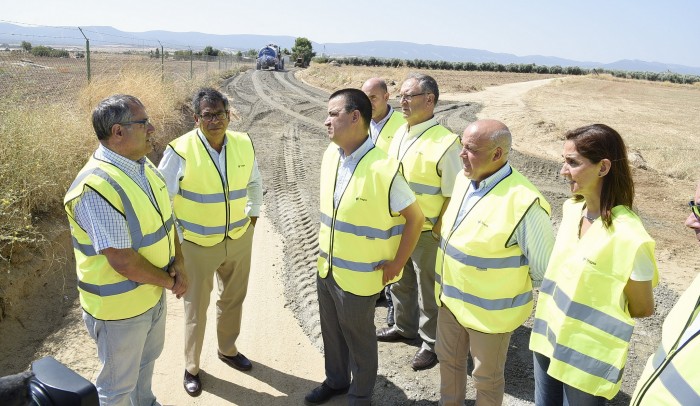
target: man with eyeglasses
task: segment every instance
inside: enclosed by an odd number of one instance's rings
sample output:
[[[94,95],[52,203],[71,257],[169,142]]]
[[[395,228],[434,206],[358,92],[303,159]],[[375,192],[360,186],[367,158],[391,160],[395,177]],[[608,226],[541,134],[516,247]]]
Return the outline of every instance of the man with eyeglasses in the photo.
[[[251,370],[252,364],[237,348],[236,343],[241,327],[242,305],[246,295],[250,268],[253,232],[262,202],[262,183],[251,139],[247,133],[229,131],[229,101],[223,94],[211,87],[198,90],[192,101],[196,128],[171,142],[166,149],[159,167],[165,178],[183,239],[182,249],[191,286],[184,298],[185,308],[185,351],[186,365],[183,384],[188,395],[197,396],[201,393],[202,385],[199,375],[207,312],[215,273],[218,281],[217,321],[218,357],[230,367],[243,371]]]
[[[676,405],[693,405],[700,404],[700,368],[696,367],[700,356],[700,288],[700,276],[697,276],[686,291],[681,296],[668,314],[663,324],[661,341],[657,352],[650,356],[645,368],[638,382],[630,406]],[[690,212],[684,224],[695,233],[696,239],[700,242],[700,183],[698,183],[693,199],[689,202]]]
[[[399,97],[402,113],[407,123],[397,130],[389,148],[389,155],[397,159],[402,163],[404,175],[414,193],[425,216],[422,232],[417,245],[405,266],[402,279],[391,286],[395,315],[395,326],[377,329],[376,333],[378,341],[397,341],[414,338],[419,335],[423,342],[410,364],[415,371],[430,368],[438,362],[434,351],[438,309],[434,296],[435,274],[435,262],[442,216],[449,202],[456,176],[460,169],[459,154],[459,137],[451,131],[438,123],[433,113],[440,93],[435,79],[427,75],[417,74],[408,77],[401,87]]]
[[[72,235],[78,280],[78,287],[84,322],[92,339],[96,342],[98,355],[102,366],[95,382],[101,405],[157,404],[151,386],[154,365],[164,346],[166,309],[164,288],[171,291],[179,298],[189,290],[170,200],[163,179],[146,155],[153,150],[151,138],[155,130],[149,121],[143,104],[134,96],[119,94],[101,101],[92,113],[93,126],[100,145],[79,173],[66,194],[64,201]]]

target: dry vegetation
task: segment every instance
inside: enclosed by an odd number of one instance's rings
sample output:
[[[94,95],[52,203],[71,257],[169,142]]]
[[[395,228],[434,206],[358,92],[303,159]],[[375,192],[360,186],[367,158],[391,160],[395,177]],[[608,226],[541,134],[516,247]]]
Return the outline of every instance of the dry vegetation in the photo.
[[[439,84],[441,97],[479,103],[481,98],[470,93],[497,85],[553,78],[549,84],[528,92],[522,105],[513,105],[510,114],[504,114],[501,105],[496,116],[487,104],[478,117],[502,119],[513,130],[516,149],[558,160],[563,132],[579,126],[596,122],[608,124],[620,132],[626,141],[636,167],[648,167],[680,179],[697,179],[698,173],[693,157],[700,153],[698,143],[700,127],[700,83],[686,85],[617,78],[607,75],[571,76],[512,73],[468,72],[430,70],[422,72],[433,76]],[[402,82],[411,71],[407,68],[370,68],[313,64],[310,68],[296,74],[299,78],[315,86],[331,91],[346,87],[360,87],[367,78],[375,76],[386,78],[393,97],[397,94]],[[501,104],[507,104],[509,100],[502,100]],[[494,97],[489,95],[491,106]]]
[[[321,64],[313,63],[309,68],[297,73],[297,77],[314,86],[328,90],[329,92],[347,87],[361,87],[365,80],[371,77],[380,77],[385,78],[393,96],[397,94],[401,84],[408,74],[417,71],[404,67],[397,68],[379,67],[335,66],[328,64]],[[495,86],[504,84],[529,81],[563,76],[559,75],[526,73],[463,71],[431,70],[422,72],[434,77],[439,85],[441,93],[463,93],[478,92],[489,86]]]
[[[61,248],[52,247],[57,232],[66,228],[62,206],[62,198],[73,179],[97,145],[90,119],[92,110],[98,101],[112,94],[123,93],[134,95],[144,102],[149,116],[156,128],[156,148],[150,159],[157,159],[168,141],[186,131],[191,124],[188,99],[197,87],[217,84],[222,77],[235,73],[240,66],[226,72],[212,69],[189,80],[190,62],[172,62],[170,78],[163,80],[160,65],[150,60],[139,61],[129,56],[113,55],[109,62],[106,55],[99,55],[90,84],[86,79],[84,60],[38,60],[51,58],[33,58],[32,64],[16,65],[0,55],[0,320],[17,312],[23,297],[37,289],[45,272],[51,272],[71,254]],[[42,273],[32,276],[23,274],[30,268]]]

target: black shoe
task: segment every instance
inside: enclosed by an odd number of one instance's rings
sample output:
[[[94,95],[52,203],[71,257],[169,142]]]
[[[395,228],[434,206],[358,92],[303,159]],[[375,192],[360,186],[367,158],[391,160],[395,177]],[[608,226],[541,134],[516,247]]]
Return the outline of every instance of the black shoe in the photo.
[[[218,356],[220,360],[221,360],[228,365],[235,369],[242,371],[247,371],[252,369],[252,364],[240,351],[237,355],[233,356],[228,356],[224,355],[220,352],[218,352]]]
[[[200,396],[202,389],[202,385],[199,376],[199,374],[195,375],[190,374],[186,369],[185,371],[183,383],[185,390],[190,396],[195,397]]]
[[[427,369],[432,367],[438,363],[438,359],[436,354],[429,350],[421,348],[415,355],[413,359],[411,364],[413,369],[417,371]]]
[[[326,402],[332,398],[336,396],[344,394],[348,392],[349,386],[344,388],[338,389],[334,389],[330,387],[324,382],[322,384],[314,389],[305,396],[304,400],[306,405],[317,405],[322,404]]]
[[[393,305],[392,307],[387,307],[387,315],[386,319],[387,325],[391,327],[392,326],[395,324],[394,311]]]
[[[391,327],[384,327],[376,330],[376,336],[378,341],[387,342],[392,342],[404,340],[410,340],[410,339],[401,335],[395,328]]]

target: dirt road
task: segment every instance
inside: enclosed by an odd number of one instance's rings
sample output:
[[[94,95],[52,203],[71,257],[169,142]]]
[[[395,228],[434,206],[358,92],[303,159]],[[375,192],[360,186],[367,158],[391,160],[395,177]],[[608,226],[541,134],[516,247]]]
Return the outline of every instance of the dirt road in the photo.
[[[183,359],[183,341],[182,302],[170,298],[165,351],[157,363],[154,381],[155,392],[163,404],[201,404],[274,405],[301,404],[303,395],[323,379],[323,363],[315,288],[318,218],[318,182],[321,156],[328,144],[324,123],[328,93],[297,81],[293,72],[248,71],[226,81],[221,87],[231,98],[240,121],[231,123],[234,129],[249,132],[253,139],[266,191],[264,212],[255,234],[253,267],[239,348],[255,364],[251,373],[242,373],[227,367],[216,358],[215,334],[210,322],[202,358],[204,392],[198,399],[189,398],[182,389]],[[664,273],[662,285],[655,290],[657,301],[657,315],[639,323],[634,335],[621,393],[612,401],[611,405],[626,405],[648,355],[655,349],[663,317],[675,301],[677,292],[684,289],[693,273],[694,244],[681,225],[685,213],[679,202],[694,189],[690,182],[667,178],[657,172],[634,169],[638,197],[636,203],[648,229],[659,245],[657,254]],[[536,113],[541,106],[531,104],[531,94],[551,83],[546,80],[505,85],[470,94],[444,94],[435,112],[440,122],[459,134],[470,121],[485,117],[503,119],[514,131],[515,137],[511,163],[541,189],[552,205],[554,224],[558,225],[563,200],[569,196],[568,189],[559,177],[558,146],[533,143],[524,135],[541,124]],[[379,374],[373,398],[375,405],[434,405],[439,397],[439,369],[415,372],[408,365],[419,343],[408,344],[379,343]],[[29,356],[52,355],[93,381],[97,370],[94,346],[85,332],[74,298],[65,296],[74,303],[71,311],[64,315],[63,327],[42,341],[38,351]],[[527,347],[531,325],[530,320],[513,334],[508,356],[505,405],[530,405],[533,401],[532,359]],[[0,358],[12,373],[26,368],[27,354],[15,365],[8,363],[9,353],[0,349]],[[385,309],[378,306],[375,319],[377,326],[384,326]],[[471,379],[467,384],[467,399],[475,398]],[[67,280],[68,290],[74,289],[75,280]],[[5,321],[3,333],[13,326]],[[216,318],[211,307],[208,320]],[[345,404],[342,398],[332,404]]]

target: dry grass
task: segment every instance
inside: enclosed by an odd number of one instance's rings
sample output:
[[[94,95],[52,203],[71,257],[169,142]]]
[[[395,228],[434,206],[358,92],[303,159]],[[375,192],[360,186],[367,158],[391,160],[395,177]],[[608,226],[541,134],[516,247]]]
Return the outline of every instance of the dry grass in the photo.
[[[472,71],[416,70],[407,68],[336,66],[329,64],[322,64],[312,63],[310,67],[297,73],[296,76],[310,84],[324,89],[330,92],[343,88],[349,87],[360,88],[366,79],[373,77],[380,77],[385,79],[392,96],[397,94],[402,83],[409,73],[419,72],[427,74],[435,78],[439,85],[440,93],[467,93],[480,91],[489,86],[543,79],[562,76],[558,75],[548,75],[505,72],[501,73]]]
[[[63,196],[77,173],[97,145],[90,119],[92,109],[102,99],[116,93],[133,94],[142,101],[156,129],[154,160],[158,158],[167,142],[187,130],[189,117],[183,115],[183,107],[196,88],[202,86],[216,86],[222,76],[233,73],[212,70],[209,74],[194,79],[162,80],[159,65],[113,64],[109,73],[96,76],[89,84],[79,78],[84,72],[75,68],[75,61],[67,64],[60,69],[41,69],[37,71],[14,71],[13,74],[23,80],[10,80],[0,72],[0,79],[11,86],[4,87],[0,104],[0,259],[10,260],[14,249],[42,241],[42,237],[35,227],[41,213],[60,209]],[[180,76],[188,76],[189,68],[188,64]],[[48,93],[43,89],[48,88],[61,90]]]
[[[607,75],[571,76],[486,72],[422,71],[433,76],[439,84],[441,94],[451,93],[451,98],[466,101],[482,102],[482,96],[469,94],[492,86],[550,78],[557,78],[547,85],[535,88],[524,95],[522,105],[515,103],[508,108],[509,100],[494,101],[491,96],[485,96],[484,107],[478,118],[495,118],[504,121],[513,132],[516,149],[559,161],[563,134],[568,130],[591,123],[605,123],[616,129],[624,138],[630,151],[637,159],[634,166],[648,167],[678,179],[697,179],[698,173],[694,157],[700,153],[697,141],[700,137],[700,84],[686,85],[617,78]],[[345,87],[359,88],[370,77],[383,77],[387,82],[392,96],[397,94],[401,84],[409,72],[408,68],[362,67],[334,66],[327,64],[312,64],[310,68],[296,73],[298,77],[310,84],[332,91]]]

